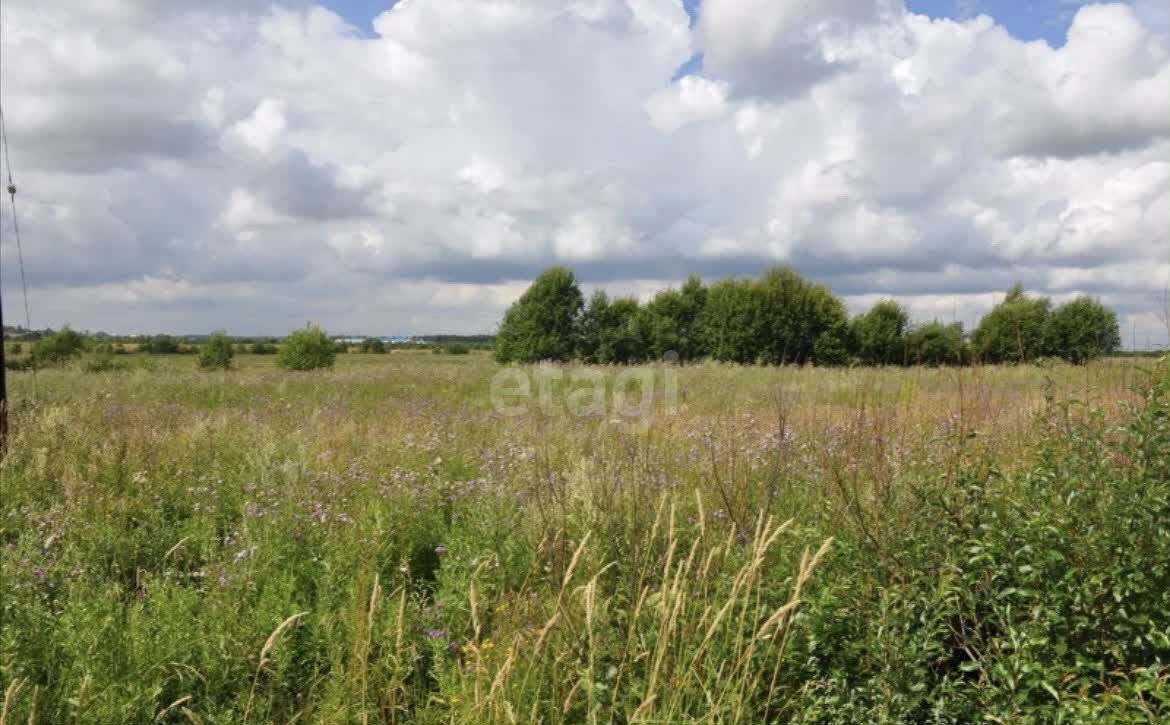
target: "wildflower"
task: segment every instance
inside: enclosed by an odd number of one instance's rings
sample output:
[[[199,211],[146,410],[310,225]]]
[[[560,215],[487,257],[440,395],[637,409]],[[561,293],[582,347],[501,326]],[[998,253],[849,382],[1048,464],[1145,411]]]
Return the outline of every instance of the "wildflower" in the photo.
[[[437,628],[433,628],[428,630],[427,634],[430,639],[438,639],[444,637],[448,632],[444,629]]]

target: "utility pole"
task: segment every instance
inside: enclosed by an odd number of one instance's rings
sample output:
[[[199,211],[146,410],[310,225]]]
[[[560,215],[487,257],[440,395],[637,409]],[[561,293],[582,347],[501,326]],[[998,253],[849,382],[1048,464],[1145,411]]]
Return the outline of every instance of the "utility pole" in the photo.
[[[3,329],[2,293],[0,293],[0,455],[6,448],[8,429],[8,402],[6,380],[5,349]]]

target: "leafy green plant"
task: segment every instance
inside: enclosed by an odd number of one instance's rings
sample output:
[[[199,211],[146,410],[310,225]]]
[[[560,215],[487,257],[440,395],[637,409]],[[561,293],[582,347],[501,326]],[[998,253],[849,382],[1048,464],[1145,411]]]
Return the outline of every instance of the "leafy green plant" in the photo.
[[[234,351],[231,341],[223,330],[218,330],[211,333],[199,348],[198,363],[200,368],[206,370],[221,369],[225,370],[231,368]]]
[[[278,366],[290,370],[301,371],[332,367],[337,353],[336,345],[320,327],[312,325],[291,332],[280,346],[276,361]]]
[[[58,364],[80,355],[84,348],[84,338],[78,333],[72,330],[68,325],[64,326],[49,336],[38,339],[33,345],[31,354],[37,364]]]

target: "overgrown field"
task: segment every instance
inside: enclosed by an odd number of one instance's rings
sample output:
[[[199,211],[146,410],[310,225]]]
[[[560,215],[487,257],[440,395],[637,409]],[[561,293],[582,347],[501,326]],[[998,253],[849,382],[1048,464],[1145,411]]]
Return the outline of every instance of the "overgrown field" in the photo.
[[[396,351],[388,355],[340,355],[333,371],[285,373],[264,356],[237,356],[235,370],[207,373],[180,355],[105,373],[85,372],[81,364],[37,373],[35,406],[30,373],[13,373],[13,435],[3,462],[0,513],[2,723],[361,723],[1163,722],[1170,721],[1170,398],[1166,362],[1104,360],[1086,366],[875,369],[750,368],[704,365],[677,369],[679,407],[636,426],[612,411],[580,417],[531,404],[525,415],[502,416],[490,402],[495,365],[486,354],[447,356]],[[620,370],[600,369],[611,384]]]

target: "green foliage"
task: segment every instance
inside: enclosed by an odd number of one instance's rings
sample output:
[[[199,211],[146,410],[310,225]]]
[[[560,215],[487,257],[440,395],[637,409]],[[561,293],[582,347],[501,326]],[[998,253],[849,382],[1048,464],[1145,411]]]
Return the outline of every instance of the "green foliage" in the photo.
[[[125,361],[116,359],[112,350],[108,343],[104,343],[106,349],[97,350],[94,354],[85,359],[83,363],[83,368],[86,372],[93,373],[98,373],[125,370],[128,366]]]
[[[62,363],[81,354],[84,348],[84,338],[78,333],[72,330],[68,325],[64,325],[62,328],[47,337],[40,338],[33,345],[31,355],[37,365],[56,364]]]
[[[365,338],[362,342],[359,348],[360,352],[370,354],[384,354],[387,352],[385,343],[380,338]]]
[[[583,297],[572,272],[564,267],[552,267],[541,273],[521,297],[507,310],[496,339],[495,355],[499,362],[536,362],[544,360],[564,361],[573,358],[576,346],[578,320],[583,306]]]
[[[588,362],[604,364],[627,364],[644,360],[648,356],[649,344],[645,318],[636,299],[624,296],[611,301],[603,290],[598,290],[593,295],[578,324],[578,356]]]
[[[697,359],[704,355],[699,332],[699,320],[706,302],[707,290],[698,276],[692,274],[680,290],[670,289],[661,291],[643,308],[641,325],[647,339],[648,355],[656,360],[662,360],[670,352],[676,353],[679,360],[684,362]]]
[[[790,267],[776,267],[767,271],[754,286],[757,336],[756,345],[758,360],[770,364],[803,364],[812,360],[817,340],[828,330],[838,330],[847,318],[845,306],[827,287],[809,282]]]
[[[750,364],[757,362],[760,355],[759,342],[764,336],[762,317],[759,310],[760,300],[753,282],[747,279],[724,279],[714,283],[708,288],[706,301],[698,320],[698,326],[701,346],[713,360]]]
[[[935,366],[946,365],[961,365],[966,363],[969,355],[964,343],[962,323],[957,322],[948,324],[936,320],[914,327],[907,336],[906,343],[908,360],[913,363]]]
[[[470,346],[464,343],[453,342],[440,345],[436,345],[432,351],[437,354],[460,355],[466,355],[470,354],[471,350]]]
[[[140,344],[139,350],[148,354],[175,354],[181,352],[180,342],[175,338],[168,335],[160,334],[152,337]]]
[[[1080,296],[1054,309],[1048,320],[1047,338],[1052,346],[1053,352],[1071,363],[1080,364],[1117,350],[1120,346],[1120,337],[1116,314],[1095,299],[1087,296]]]
[[[441,366],[427,355],[404,355],[391,362],[353,354],[321,376],[274,376],[265,360],[239,359],[231,380],[199,373],[183,361],[142,357],[151,375],[87,376],[75,367],[49,371],[38,382],[42,405],[21,407],[3,462],[0,524],[0,667],[6,722],[73,723],[634,723],[1163,723],[1170,718],[1170,370],[1161,362],[1148,391],[1129,387],[1150,361],[1097,361],[1085,367],[880,370],[756,369],[717,365],[679,367],[686,411],[642,435],[593,416],[499,417],[482,394],[499,369],[484,355]],[[31,375],[10,380],[15,401],[31,395]],[[978,405],[960,383],[978,380]]]
[[[880,365],[903,364],[907,360],[906,333],[909,323],[909,315],[897,302],[888,299],[878,301],[869,311],[853,319],[851,323],[851,336],[856,347],[856,353],[862,363],[870,365]]]
[[[819,366],[830,367],[847,365],[850,361],[851,340],[848,326],[842,322],[820,333],[813,348],[813,360]]]
[[[1032,298],[1024,294],[1022,287],[1017,284],[1010,290],[1005,299],[982,318],[972,336],[973,350],[983,362],[998,363],[1018,363],[1030,361],[1052,354],[1048,321],[1051,303],[1047,297]]]
[[[276,355],[278,351],[276,344],[261,342],[255,342],[249,348],[249,352],[254,355]]]
[[[275,361],[279,367],[289,370],[302,371],[333,367],[337,350],[335,344],[321,328],[315,325],[311,325],[296,330],[289,334],[280,347]]]
[[[198,357],[198,364],[200,368],[205,370],[220,369],[231,369],[234,350],[230,340],[223,330],[218,330],[211,333],[200,347]]]

